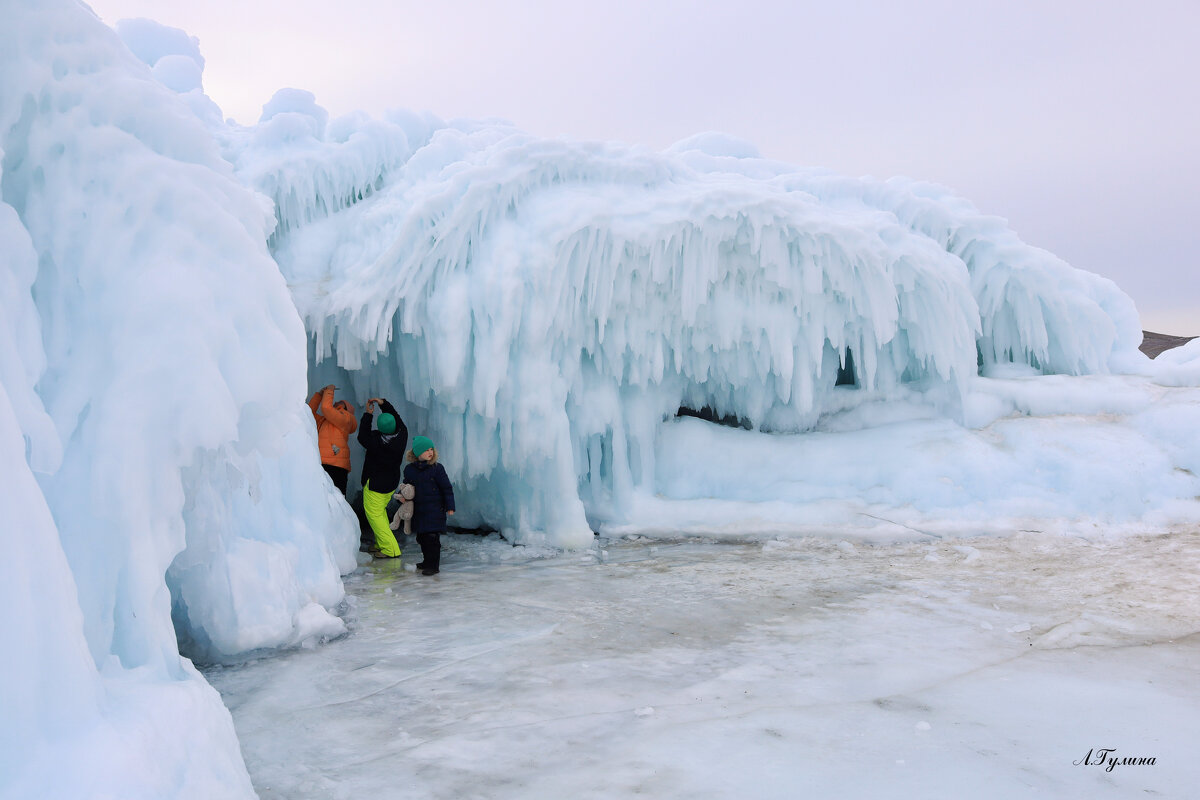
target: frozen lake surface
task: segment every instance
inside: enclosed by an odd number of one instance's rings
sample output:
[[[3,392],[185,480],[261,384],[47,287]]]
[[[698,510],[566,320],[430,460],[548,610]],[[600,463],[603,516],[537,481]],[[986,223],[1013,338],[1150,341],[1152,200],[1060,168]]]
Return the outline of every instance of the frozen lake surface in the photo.
[[[601,542],[592,552],[563,553],[511,547],[496,537],[447,536],[441,575],[425,578],[392,561],[366,564],[347,578],[349,637],[321,646],[237,666],[205,670],[232,712],[250,773],[262,798],[610,798],[641,794],[658,798],[926,797],[1031,798],[1188,797],[1200,780],[1195,751],[1200,724],[1200,532],[1116,540],[1018,536],[877,545],[818,539],[742,543],[630,540]],[[1111,747],[1116,766],[1078,763]]]

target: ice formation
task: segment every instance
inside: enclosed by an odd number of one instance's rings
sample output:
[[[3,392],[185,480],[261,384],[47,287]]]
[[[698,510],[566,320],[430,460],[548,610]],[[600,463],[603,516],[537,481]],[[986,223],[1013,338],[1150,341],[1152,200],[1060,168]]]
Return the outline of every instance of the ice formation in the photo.
[[[18,625],[4,650],[3,796],[235,797],[252,795],[227,712],[190,663],[180,657],[176,636],[191,656],[218,658],[340,633],[345,625],[327,610],[343,597],[339,573],[354,567],[358,525],[320,472],[306,398],[305,331],[266,247],[271,209],[261,198],[238,184],[206,127],[84,7],[69,1],[5,3],[0,49],[0,433],[5,471],[5,600]],[[179,49],[168,42],[157,63]]]
[[[433,436],[457,486],[460,524],[497,527],[512,541],[570,547],[592,543],[593,531],[812,532],[869,518],[902,535],[937,536],[930,521],[961,532],[1009,529],[1028,517],[1162,527],[1200,519],[1196,345],[1151,365],[1136,350],[1140,335],[1134,306],[1111,282],[1068,266],[942,188],[907,180],[852,179],[763,159],[751,143],[706,133],[659,152],[625,145],[540,139],[501,121],[446,121],[404,111],[330,119],[309,92],[282,89],[251,128],[227,123],[203,90],[203,58],[192,36],[145,20],[123,22],[115,33],[70,0],[5,0],[0,52],[0,449],[6,467],[3,599],[17,623],[1,665],[5,686],[0,794],[234,797],[252,795],[227,713],[186,658],[223,659],[340,634],[341,573],[355,567],[356,521],[319,469],[306,389],[334,381],[357,406],[370,396],[389,396],[414,432]],[[678,416],[707,415],[744,431]],[[1138,465],[1139,479],[1123,480],[1125,462]]]
[[[1115,285],[1025,244],[998,218],[986,216],[940,187],[904,180],[851,179],[765,160],[747,143],[707,133],[658,153],[623,145],[544,140],[499,123],[443,124],[401,164],[386,158],[363,161],[364,147],[339,146],[310,127],[308,145],[265,148],[259,129],[237,151],[240,175],[277,197],[282,229],[272,246],[312,338],[314,374],[355,388],[359,397],[382,393],[403,400],[417,427],[434,435],[470,499],[462,522],[499,527],[514,540],[581,546],[603,525],[635,523],[634,496],[656,493],[656,452],[678,409],[701,410],[768,433],[811,431],[825,417],[859,404],[913,396],[948,420],[966,421],[978,377],[1023,364],[1037,374],[1077,375],[1130,369],[1139,362],[1140,328],[1132,303]],[[328,151],[322,189],[311,181],[307,158],[322,147]],[[272,163],[272,182],[263,183],[261,163]]]

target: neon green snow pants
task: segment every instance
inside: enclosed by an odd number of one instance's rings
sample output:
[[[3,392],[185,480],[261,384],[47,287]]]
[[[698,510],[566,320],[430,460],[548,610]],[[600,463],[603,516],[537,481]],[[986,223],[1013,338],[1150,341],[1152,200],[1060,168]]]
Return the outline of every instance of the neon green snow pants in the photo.
[[[385,556],[397,557],[401,555],[401,550],[397,541],[390,528],[386,510],[388,504],[392,497],[392,492],[382,493],[371,491],[368,484],[363,489],[363,506],[365,515],[374,534],[377,549]]]

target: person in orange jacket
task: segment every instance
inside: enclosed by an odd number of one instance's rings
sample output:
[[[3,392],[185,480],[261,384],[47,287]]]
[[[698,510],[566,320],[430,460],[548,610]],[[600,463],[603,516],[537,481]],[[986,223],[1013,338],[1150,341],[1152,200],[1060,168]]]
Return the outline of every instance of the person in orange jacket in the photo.
[[[308,402],[317,425],[319,450],[323,467],[341,493],[345,496],[351,464],[348,439],[356,430],[358,425],[353,407],[344,400],[334,401],[335,386],[328,385],[313,395]]]

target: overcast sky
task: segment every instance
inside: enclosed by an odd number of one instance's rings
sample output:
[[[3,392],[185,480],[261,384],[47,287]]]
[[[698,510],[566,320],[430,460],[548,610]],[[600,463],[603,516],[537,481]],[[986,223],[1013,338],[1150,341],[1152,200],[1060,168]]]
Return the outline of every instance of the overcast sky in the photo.
[[[1200,333],[1200,1],[912,0],[741,0],[698,2],[671,0],[421,0],[97,0],[90,5],[109,24],[126,17],[149,17],[197,36],[205,59],[204,87],[229,118],[252,124],[276,88],[307,88],[332,115],[397,107],[431,111],[442,117],[502,117],[535,134],[640,143],[659,148],[699,131],[720,130],[754,142],[766,156],[852,175],[905,176],[945,183],[986,212],[1004,216],[1023,239],[1115,281],[1136,301],[1145,327],[1165,333]]]

